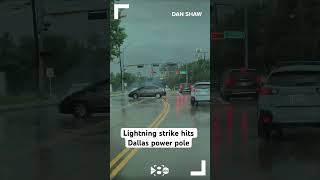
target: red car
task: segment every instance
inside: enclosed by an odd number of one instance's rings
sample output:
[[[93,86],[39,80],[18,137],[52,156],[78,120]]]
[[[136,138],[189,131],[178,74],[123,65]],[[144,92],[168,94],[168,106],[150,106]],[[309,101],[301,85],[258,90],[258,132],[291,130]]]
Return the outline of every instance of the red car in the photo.
[[[184,93],[185,92],[190,93],[192,89],[192,87],[191,83],[181,83],[179,86],[179,91],[180,93]]]

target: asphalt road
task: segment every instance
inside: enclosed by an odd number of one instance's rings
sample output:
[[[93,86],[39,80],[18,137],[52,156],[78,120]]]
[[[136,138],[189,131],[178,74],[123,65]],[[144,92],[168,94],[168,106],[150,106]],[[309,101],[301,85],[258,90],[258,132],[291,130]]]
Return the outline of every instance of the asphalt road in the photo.
[[[205,103],[197,107],[191,107],[190,102],[189,95],[183,95],[176,92],[169,92],[166,98],[161,99],[147,98],[136,101],[131,100],[124,96],[120,96],[112,97],[111,102],[111,127],[110,136],[111,152],[110,156],[111,160],[111,178],[117,180],[146,179],[163,179],[164,177],[158,177],[150,174],[150,167],[153,165],[164,165],[169,168],[169,174],[165,175],[167,180],[174,179],[210,179],[210,105]],[[188,149],[125,149],[124,140],[120,138],[120,129],[125,127],[146,128],[155,122],[159,122],[152,127],[167,128],[198,128],[198,138],[194,139],[192,148]],[[201,160],[207,160],[206,167],[207,176],[202,177],[190,177],[190,171],[200,171],[201,165]]]
[[[320,158],[319,154],[320,150],[320,130],[307,128],[299,129],[285,129],[283,137],[275,134],[270,141],[266,141],[262,140],[257,137],[257,123],[256,100],[234,98],[230,103],[219,100],[212,106],[213,116],[211,118],[213,121],[213,150],[212,154],[213,158],[213,179],[218,180],[243,179],[250,180],[281,180],[285,179],[296,180],[313,180],[320,179]]]
[[[90,117],[88,122],[83,121],[81,122],[76,121],[72,116],[59,114],[55,106],[43,108],[37,108],[25,110],[2,112],[0,116],[0,180],[14,180],[18,179],[31,180],[71,180],[106,179],[107,169],[106,165],[108,152],[106,144],[107,140],[106,131],[106,115],[99,115]]]
[[[132,101],[123,96],[116,96],[111,98],[110,159],[114,160],[124,149],[124,140],[120,138],[120,127],[147,127],[154,122],[160,127],[197,127],[199,132],[199,137],[193,140],[193,147],[189,149],[141,149],[137,151],[129,151],[115,162],[110,170],[118,170],[113,179],[119,180],[142,179],[158,179],[150,175],[150,166],[157,164],[165,165],[171,170],[166,179],[195,179],[189,176],[191,170],[200,170],[200,160],[207,160],[207,176],[196,179],[209,179],[210,142],[210,118],[213,134],[211,141],[213,147],[211,151],[213,172],[213,179],[218,180],[241,179],[254,180],[258,179],[265,180],[299,179],[316,180],[320,179],[320,144],[320,130],[307,128],[285,130],[282,137],[274,135],[270,142],[264,141],[257,138],[256,123],[256,101],[248,99],[235,99],[229,103],[223,101],[216,93],[211,109],[213,116],[210,117],[210,107],[207,103],[194,108],[189,105],[189,96],[170,93],[165,100],[151,98]],[[77,122],[72,116],[58,114],[55,106],[25,110],[2,112],[0,116],[0,180],[7,180],[23,179],[28,180],[70,180],[107,179],[107,157],[109,153],[106,143],[109,139],[106,135],[106,115],[95,115],[89,118],[90,121]]]

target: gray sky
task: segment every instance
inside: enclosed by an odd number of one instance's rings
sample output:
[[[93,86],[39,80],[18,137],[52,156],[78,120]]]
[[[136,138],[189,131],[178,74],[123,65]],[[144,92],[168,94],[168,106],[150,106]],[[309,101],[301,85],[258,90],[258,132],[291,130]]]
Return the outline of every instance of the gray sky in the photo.
[[[200,48],[208,52],[210,45],[210,0],[130,0],[132,1],[122,0],[121,3],[130,3],[130,8],[122,11],[128,16],[122,20],[122,26],[125,27],[128,36],[123,47],[125,48],[123,57],[125,64],[154,63],[159,63],[179,61],[193,61],[195,58],[195,49]],[[202,11],[203,13],[201,17],[171,17],[171,11]],[[111,72],[119,72],[119,65],[116,59],[115,63],[111,63]],[[144,74],[149,71],[146,69],[139,69],[132,67],[127,70],[133,73],[140,71]]]

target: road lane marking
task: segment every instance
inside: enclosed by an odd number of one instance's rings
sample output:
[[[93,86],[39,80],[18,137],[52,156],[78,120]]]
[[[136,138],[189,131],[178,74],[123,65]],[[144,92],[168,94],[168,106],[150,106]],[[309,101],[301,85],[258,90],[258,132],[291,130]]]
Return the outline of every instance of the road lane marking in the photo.
[[[139,150],[140,149],[132,149],[128,154],[128,155],[124,157],[124,158],[118,165],[118,166],[113,169],[110,175],[110,179],[113,179],[125,166],[129,161]],[[166,109],[165,115],[163,115],[161,119],[158,121],[161,122],[165,119],[166,116],[169,112],[168,105]],[[156,125],[151,128],[155,128],[159,126],[160,124],[161,123],[157,123]]]
[[[113,158],[110,164],[110,168],[111,168],[126,154],[127,154],[128,151],[133,150],[131,149],[126,148],[122,150],[117,156]],[[162,117],[166,110],[167,106],[168,105],[164,104],[164,108],[163,110],[148,127],[148,128],[152,128],[156,122],[158,122],[161,117]]]
[[[152,128],[156,122],[160,121],[159,120],[167,110],[167,103],[163,100],[162,99],[164,106],[163,110],[155,119],[148,127],[148,128]],[[110,167],[114,167],[112,166],[120,159],[130,150],[132,149],[127,149],[127,148],[123,150],[114,158],[113,159],[110,164]]]
[[[110,175],[110,179],[113,179],[125,166],[133,156],[137,153],[139,149],[130,149],[126,148],[115,157],[111,162],[113,164],[110,164],[110,170],[124,155],[124,159],[119,163],[117,167],[116,167],[112,170]],[[162,100],[164,104],[164,106],[163,110],[158,116],[148,127],[149,128],[155,128],[159,126],[160,124],[165,118],[169,112],[170,110],[170,105],[167,100],[167,98],[163,98]]]
[[[115,169],[111,171],[110,178],[111,179],[113,179],[124,167],[129,161],[138,151],[140,149],[133,149],[119,164]]]

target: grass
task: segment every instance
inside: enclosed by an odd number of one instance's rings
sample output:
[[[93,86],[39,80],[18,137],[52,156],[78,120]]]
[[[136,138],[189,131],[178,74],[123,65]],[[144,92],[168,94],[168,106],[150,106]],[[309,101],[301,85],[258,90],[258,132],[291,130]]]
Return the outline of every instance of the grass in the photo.
[[[0,96],[0,106],[7,105],[23,104],[30,103],[35,103],[42,102],[46,100],[46,98],[44,98],[33,96]]]

